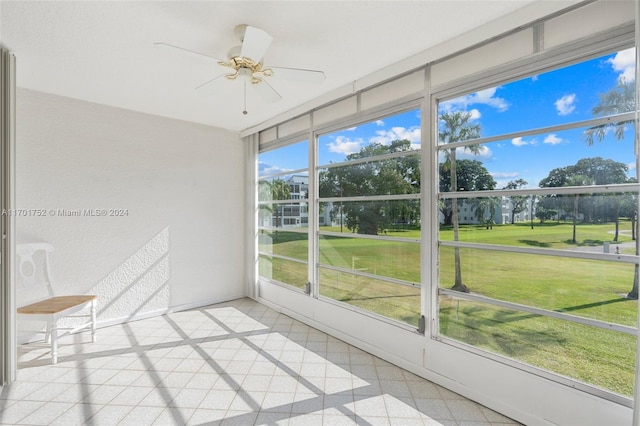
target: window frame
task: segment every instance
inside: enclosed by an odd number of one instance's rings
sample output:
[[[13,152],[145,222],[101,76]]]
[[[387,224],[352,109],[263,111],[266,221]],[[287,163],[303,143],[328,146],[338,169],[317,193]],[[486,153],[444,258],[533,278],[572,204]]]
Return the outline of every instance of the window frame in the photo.
[[[273,253],[268,253],[261,251],[259,242],[256,242],[256,258],[258,262],[256,269],[256,275],[259,283],[261,280],[298,292],[304,292],[305,290],[299,288],[295,285],[260,275],[259,261],[261,257],[276,258],[284,261],[305,264],[309,270],[310,259],[307,254],[307,261]],[[261,154],[267,152],[273,151],[300,143],[307,142],[307,149],[311,144],[306,134],[295,134],[288,137],[270,142],[258,147],[256,154],[256,159],[259,160]],[[309,229],[309,225],[305,226],[284,226],[280,227],[274,226],[261,226],[258,220],[256,230],[256,240],[260,231],[275,232],[287,232],[303,234],[307,234],[307,241],[309,241],[311,236]],[[256,214],[259,218],[260,205],[286,205],[297,204],[301,207],[304,203],[309,207],[309,191],[305,199],[269,200],[261,201],[256,197]],[[259,192],[259,187],[261,180],[266,179],[266,180],[303,173],[307,173],[308,178],[310,179],[309,167],[288,171],[264,175],[256,174],[256,192]],[[307,155],[307,165],[309,166],[309,159]],[[282,219],[284,224],[284,216]]]
[[[328,236],[408,243],[419,245],[422,252],[421,239],[401,238],[388,236],[368,235],[353,233],[346,235],[329,231],[321,231],[318,225],[314,232],[314,268],[313,294],[315,298],[377,319],[411,332],[416,332],[416,327],[412,325],[393,318],[328,297],[320,294],[320,286],[319,277],[321,268],[351,275],[374,279],[396,285],[421,288],[421,312],[417,313],[418,318],[424,315],[423,302],[424,297],[423,280],[418,284],[399,279],[344,269],[325,264],[320,264],[320,236]],[[415,111],[420,111],[420,125],[423,133],[424,102],[422,96],[408,101],[404,98],[398,101],[346,119],[342,119],[320,126],[312,130],[315,157],[318,158],[318,149],[321,137],[345,130],[351,127],[368,124],[376,120],[383,120],[388,117]],[[315,164],[313,173],[315,182],[319,181],[320,170],[336,168],[411,156],[416,156],[422,165],[424,142],[423,135],[420,149],[362,158],[354,160],[323,164]],[[391,201],[416,200],[422,204],[424,191],[421,186],[421,192],[412,194],[406,194],[320,198],[317,187],[314,196],[314,204],[317,212],[321,203],[340,201],[346,202],[353,201]],[[421,262],[421,277],[424,266]],[[425,169],[421,164],[421,172]],[[423,211],[421,207],[421,216]]]
[[[429,101],[432,111],[429,117],[430,125],[429,140],[423,142],[423,147],[429,146],[432,164],[436,164],[431,175],[435,183],[435,198],[431,199],[432,222],[431,228],[436,234],[431,243],[433,252],[431,267],[433,271],[431,278],[432,290],[431,294],[432,324],[430,337],[434,340],[583,391],[598,397],[629,407],[633,407],[634,399],[597,386],[478,347],[440,334],[439,295],[452,294],[465,300],[487,302],[484,298],[439,287],[438,246],[496,250],[511,253],[526,253],[608,261],[626,264],[640,264],[640,255],[617,255],[615,260],[608,255],[596,253],[555,253],[551,250],[510,246],[500,246],[467,242],[441,241],[438,236],[439,220],[437,201],[442,198],[454,198],[461,199],[477,197],[525,195],[602,193],[616,192],[637,192],[640,206],[640,183],[579,187],[567,187],[457,192],[439,192],[438,153],[443,150],[551,132],[626,120],[635,121],[636,144],[639,136],[637,118],[640,105],[636,105],[636,111],[520,131],[446,144],[439,143],[438,108],[439,103],[490,88],[495,87],[607,55],[622,50],[635,47],[635,37],[629,24],[619,28],[542,53],[536,58],[529,58],[510,65],[506,65],[467,76],[463,79],[430,88]],[[551,314],[542,310],[525,308],[514,303],[497,300],[491,304],[501,307],[540,314],[585,325],[595,325],[604,329],[610,323],[615,331],[638,336],[640,329],[602,321],[578,318],[558,312]],[[636,145],[636,163],[639,158],[638,149]],[[639,366],[635,366],[637,378]]]

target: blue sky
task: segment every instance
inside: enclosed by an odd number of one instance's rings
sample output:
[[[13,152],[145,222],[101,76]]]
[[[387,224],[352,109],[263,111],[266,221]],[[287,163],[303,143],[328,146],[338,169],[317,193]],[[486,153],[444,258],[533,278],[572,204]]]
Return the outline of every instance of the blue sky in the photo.
[[[481,136],[490,136],[589,119],[593,117],[592,108],[599,103],[599,95],[614,87],[620,78],[633,82],[635,75],[634,48],[599,58],[446,101],[440,104],[439,111],[468,111],[481,128]],[[528,187],[537,187],[540,180],[547,176],[551,169],[575,164],[580,158],[599,156],[629,165],[629,176],[636,176],[633,148],[633,131],[630,127],[625,133],[625,139],[618,141],[610,132],[603,141],[590,146],[584,142],[582,129],[551,133],[499,141],[483,145],[479,156],[459,150],[458,158],[478,159],[487,168],[501,188],[510,180],[522,178],[528,182]],[[408,139],[416,149],[420,146],[420,123],[419,110],[404,113],[359,125],[320,137],[318,145],[319,163],[340,162],[350,153],[358,152],[362,147],[375,142],[387,144],[396,139]],[[261,154],[259,161],[260,174],[306,168],[307,142]]]

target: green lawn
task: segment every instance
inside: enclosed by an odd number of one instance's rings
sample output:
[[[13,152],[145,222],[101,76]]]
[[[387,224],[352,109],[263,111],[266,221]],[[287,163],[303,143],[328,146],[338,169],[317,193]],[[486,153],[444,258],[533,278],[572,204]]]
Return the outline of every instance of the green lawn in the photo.
[[[633,394],[633,380],[635,357],[635,337],[615,332],[445,296],[440,296],[440,333],[454,339],[629,396]],[[637,303],[624,297],[633,284],[634,265],[556,257],[469,249],[461,249],[463,282],[475,293],[493,298],[635,327],[637,323]],[[420,310],[420,244],[322,236],[320,243],[320,263],[415,282],[416,287],[394,284],[320,268],[320,294],[416,326]],[[535,225],[533,229],[527,224],[494,226],[491,231],[479,226],[461,226],[459,240],[480,243],[560,249],[592,249],[600,252],[604,242],[609,242],[612,253],[618,243],[622,253],[634,254],[629,222],[621,222],[619,242],[612,242],[614,224],[581,225],[577,226],[577,243],[571,243],[572,225],[568,223]],[[265,239],[260,249],[307,261],[307,235],[278,231],[277,241],[274,234]],[[307,280],[307,265],[279,259],[262,258],[260,269],[275,279],[301,287]],[[453,248],[442,246],[439,252],[439,287],[446,288],[453,286]],[[420,230],[388,230],[384,235],[420,239]],[[452,229],[443,229],[440,234],[441,240],[453,240]],[[321,228],[338,233],[340,228]]]

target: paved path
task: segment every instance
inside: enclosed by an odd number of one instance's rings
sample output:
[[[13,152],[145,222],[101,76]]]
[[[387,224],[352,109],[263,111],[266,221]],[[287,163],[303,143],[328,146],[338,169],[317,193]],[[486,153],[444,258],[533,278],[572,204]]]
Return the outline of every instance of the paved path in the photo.
[[[619,252],[623,252],[629,249],[635,249],[635,242],[634,241],[630,242],[620,243],[611,242],[609,246],[609,254],[615,254],[618,248]],[[597,245],[595,246],[585,246],[573,247],[566,249],[571,251],[592,252],[604,253],[604,245]],[[631,231],[625,231],[619,231],[619,234],[622,235],[631,236]],[[609,234],[615,234],[615,231],[608,231]]]

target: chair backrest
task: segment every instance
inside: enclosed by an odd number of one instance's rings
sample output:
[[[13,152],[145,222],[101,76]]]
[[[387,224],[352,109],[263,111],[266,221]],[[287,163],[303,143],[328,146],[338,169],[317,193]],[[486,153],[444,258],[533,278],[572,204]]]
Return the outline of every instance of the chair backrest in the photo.
[[[51,277],[49,263],[49,253],[54,252],[54,246],[47,243],[30,243],[28,244],[20,244],[16,246],[16,253],[18,257],[18,268],[17,266],[18,277],[24,286],[28,288],[47,286],[47,290],[50,296],[54,295],[51,281]]]

